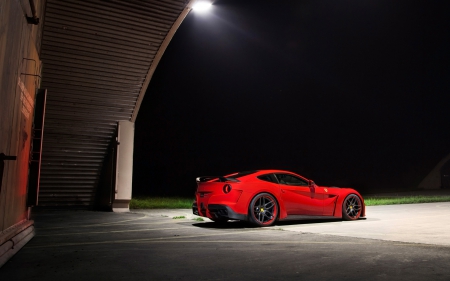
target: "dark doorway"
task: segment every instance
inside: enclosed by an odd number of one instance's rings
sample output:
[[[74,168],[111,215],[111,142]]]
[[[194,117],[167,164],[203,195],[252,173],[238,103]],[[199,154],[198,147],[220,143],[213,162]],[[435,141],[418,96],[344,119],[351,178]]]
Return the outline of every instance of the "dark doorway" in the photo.
[[[450,160],[449,160],[442,166],[441,171],[441,188],[450,189]]]

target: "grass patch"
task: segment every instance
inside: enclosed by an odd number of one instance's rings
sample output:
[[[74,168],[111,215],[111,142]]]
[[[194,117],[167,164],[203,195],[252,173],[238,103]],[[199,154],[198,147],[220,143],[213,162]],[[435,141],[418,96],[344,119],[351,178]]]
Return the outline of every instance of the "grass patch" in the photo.
[[[365,201],[366,206],[384,205],[403,204],[412,204],[423,203],[446,202],[450,202],[450,196],[407,196],[405,197],[370,197],[364,198],[364,203]]]
[[[192,220],[197,221],[204,221],[204,219],[200,217],[196,217],[198,218],[195,218]]]
[[[192,208],[192,204],[194,200],[193,198],[173,197],[139,197],[137,198],[133,198],[130,203],[130,209],[188,209]]]
[[[140,197],[138,198],[133,198],[130,203],[130,209],[191,209],[194,198],[172,197]],[[450,202],[450,196],[407,196],[403,197],[365,197],[364,199],[366,206],[384,205],[401,204],[429,203],[438,202]]]
[[[183,216],[177,216],[173,217],[173,219],[184,219],[187,217]]]

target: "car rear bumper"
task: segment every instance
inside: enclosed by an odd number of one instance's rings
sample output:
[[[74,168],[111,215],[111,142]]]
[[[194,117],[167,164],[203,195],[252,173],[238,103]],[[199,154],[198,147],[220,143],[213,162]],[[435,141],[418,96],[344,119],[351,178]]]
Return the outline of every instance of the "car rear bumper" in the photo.
[[[194,202],[192,207],[193,211],[193,214],[196,215],[210,218],[211,219],[219,219],[224,218],[222,219],[239,220],[246,221],[248,220],[247,215],[248,214],[241,214],[234,211],[228,206],[219,204],[210,204],[207,206],[207,210],[203,205],[199,209],[196,202]]]

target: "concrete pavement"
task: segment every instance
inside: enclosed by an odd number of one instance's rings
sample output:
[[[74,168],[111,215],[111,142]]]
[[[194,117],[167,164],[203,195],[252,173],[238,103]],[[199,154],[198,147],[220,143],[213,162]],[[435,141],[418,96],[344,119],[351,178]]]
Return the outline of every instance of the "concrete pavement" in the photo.
[[[370,206],[366,207],[366,218],[357,221],[325,220],[320,219],[314,220],[290,221],[279,222],[273,227],[296,232],[323,234],[360,238],[374,239],[412,243],[417,243],[450,246],[450,202],[442,202],[440,203],[406,204],[398,205]],[[162,216],[175,217],[183,216],[188,219],[192,219],[197,218],[190,209],[159,209],[157,210],[134,210],[134,212],[146,214],[147,216],[154,217]],[[209,221],[206,217],[202,219]]]
[[[282,223],[280,227],[286,230],[300,232],[335,235],[341,236],[384,240],[389,241],[393,241],[450,246],[450,202],[445,202],[441,203],[406,204],[402,205],[370,206],[366,207],[366,219],[357,222],[349,221],[329,221],[325,223],[295,224],[295,222],[286,223]]]
[[[445,217],[437,216],[448,212],[448,203],[369,207],[367,219],[349,222],[342,222],[338,220],[318,220],[280,223],[272,227],[263,228],[251,227],[246,223],[235,222],[219,225],[208,220],[197,221],[189,209],[179,210],[135,210],[129,213],[118,213],[75,211],[46,211],[32,214],[36,224],[36,236],[0,269],[0,280],[97,280],[297,280],[345,280],[349,279],[372,280],[450,280],[450,246],[442,245],[424,244],[385,241],[389,239],[395,241],[407,229],[418,236],[413,242],[420,242],[422,238],[432,235],[449,233],[442,222]],[[414,219],[408,220],[408,216],[420,218],[420,224],[425,223],[429,233],[417,232],[422,227]],[[384,240],[389,235],[398,235]],[[357,238],[366,235],[369,239]]]

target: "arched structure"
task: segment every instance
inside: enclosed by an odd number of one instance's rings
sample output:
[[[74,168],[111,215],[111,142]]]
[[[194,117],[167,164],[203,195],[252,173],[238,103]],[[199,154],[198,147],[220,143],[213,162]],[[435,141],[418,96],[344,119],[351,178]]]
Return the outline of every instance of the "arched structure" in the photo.
[[[123,169],[116,178],[115,169],[123,159],[133,155],[117,153],[126,148],[132,154],[133,137],[125,144],[123,135],[121,140],[116,142],[118,131],[118,122],[127,128],[127,134],[134,134],[134,123],[149,82],[170,40],[189,11],[193,1],[181,0],[84,1],[67,1],[47,0],[42,45],[42,56],[43,66],[41,87],[47,89],[48,93],[43,143],[39,201],[40,206],[73,206],[90,208],[99,204],[106,207],[117,199],[121,207],[128,208],[128,202],[131,198],[131,174],[126,175]],[[128,189],[127,194],[123,193],[123,188]],[[119,155],[120,159],[116,161],[115,155]],[[128,166],[131,160],[125,160]],[[129,183],[124,182],[124,176]]]
[[[174,34],[196,0],[64,0],[17,0],[13,1],[0,1],[0,251],[0,267],[15,253],[34,236],[34,227],[29,215],[31,206],[90,208],[97,206],[127,211],[131,196],[134,124],[141,103],[155,69]]]

